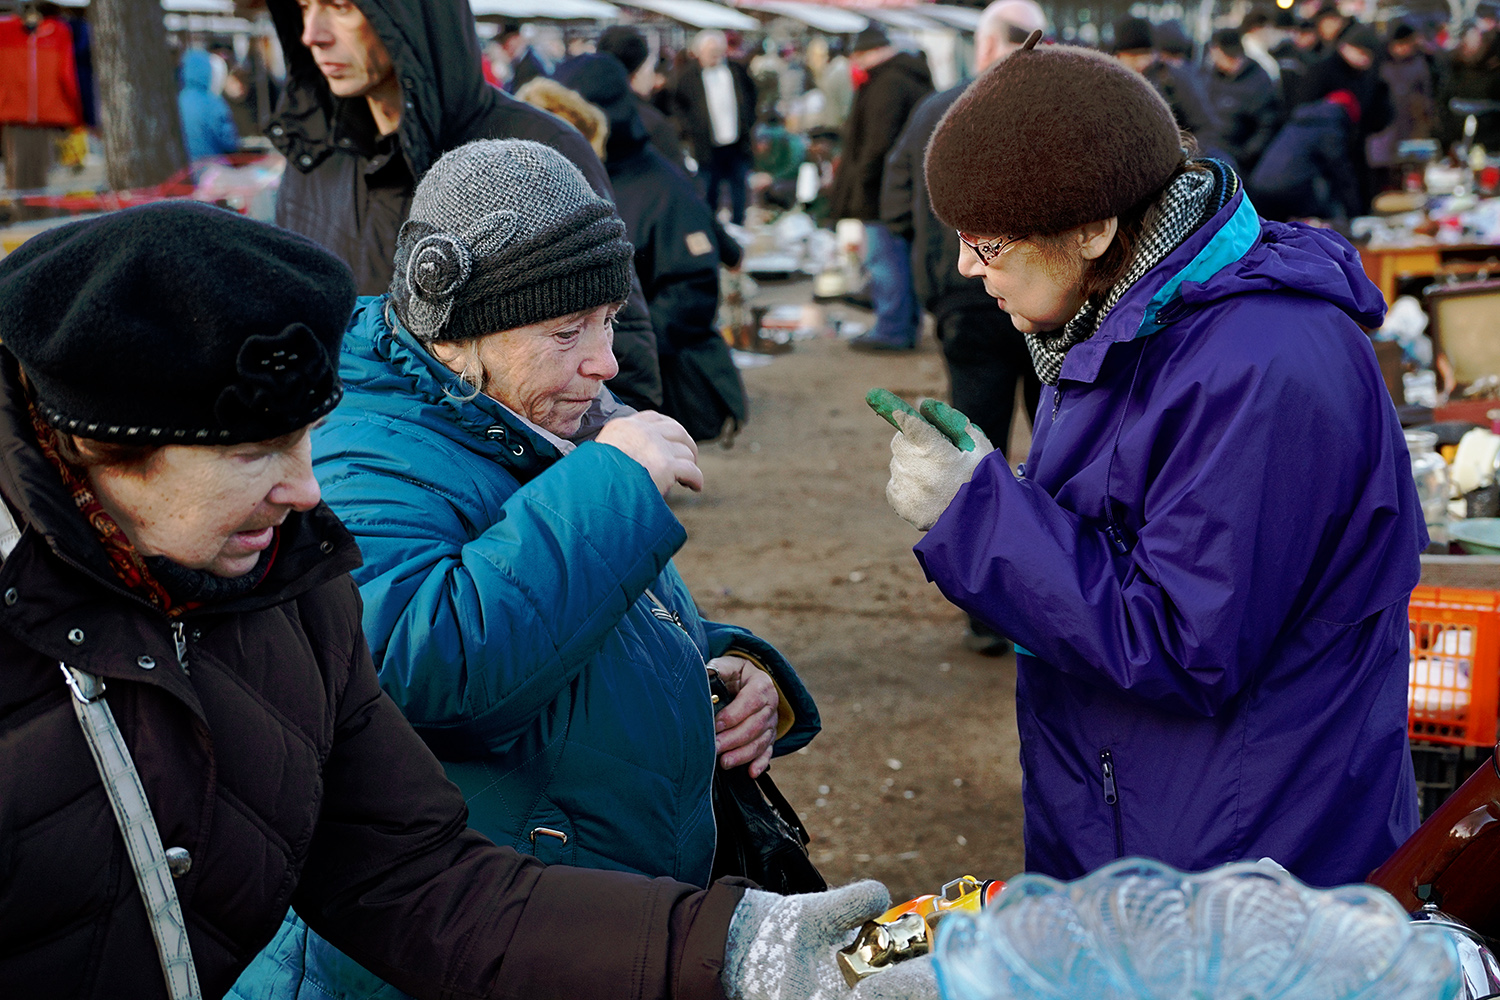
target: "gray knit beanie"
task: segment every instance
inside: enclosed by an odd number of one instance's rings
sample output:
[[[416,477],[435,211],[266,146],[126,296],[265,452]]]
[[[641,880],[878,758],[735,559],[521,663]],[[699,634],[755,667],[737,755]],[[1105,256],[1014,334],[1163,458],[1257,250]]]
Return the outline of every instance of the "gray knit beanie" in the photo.
[[[434,164],[416,188],[409,216],[398,236],[390,298],[400,322],[422,342],[467,340],[626,300],[634,250],[611,203],[594,192],[576,166],[551,147],[525,140],[479,140],[450,151]]]

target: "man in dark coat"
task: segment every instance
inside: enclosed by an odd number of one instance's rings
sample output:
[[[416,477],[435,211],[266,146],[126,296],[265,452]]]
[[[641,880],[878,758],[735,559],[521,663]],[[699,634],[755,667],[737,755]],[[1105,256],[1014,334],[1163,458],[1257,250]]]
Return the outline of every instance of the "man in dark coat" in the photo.
[[[610,197],[609,180],[598,158],[578,132],[555,117],[517,101],[484,82],[471,10],[465,0],[360,0],[334,17],[328,0],[268,0],[288,67],[286,89],[266,133],[288,160],[277,201],[276,223],[317,241],[350,264],[360,294],[380,294],[389,289],[397,234],[406,217],[416,182],[445,151],[479,138],[525,138],[553,146],[574,162],[597,191]],[[634,282],[631,298],[616,320],[615,350],[621,370],[609,387],[634,407],[653,408],[661,403],[659,372],[646,305]]]
[[[573,58],[559,67],[556,79],[605,112],[610,122],[605,163],[615,190],[617,208],[635,250],[635,261],[656,335],[664,386],[664,412],[681,422],[697,440],[717,439],[727,420],[738,426],[748,416],[742,381],[715,323],[719,302],[719,240],[715,219],[686,176],[654,147],[638,112],[625,69],[612,55],[596,54]]]
[[[697,164],[699,180],[710,208],[717,213],[722,190],[727,187],[732,220],[736,225],[744,222],[747,199],[747,184],[752,158],[751,132],[755,122],[756,88],[747,71],[737,62],[727,59],[727,42],[722,31],[706,30],[696,35],[692,52],[696,59],[684,66],[674,86],[673,99],[676,112]]]
[[[858,89],[843,131],[842,152],[830,193],[830,213],[834,219],[857,219],[864,222],[867,266],[876,321],[873,329],[850,343],[859,350],[909,350],[915,347],[919,331],[920,310],[912,284],[909,244],[881,221],[880,198],[886,160],[913,110],[932,90],[931,74],[923,57],[897,49],[882,29],[872,23],[856,37],[850,61],[869,77]]]
[[[1376,61],[1382,47],[1380,37],[1370,25],[1354,22],[1337,40],[1330,53],[1311,69],[1306,80],[1305,101],[1316,101],[1340,90],[1351,94],[1360,109],[1350,139],[1349,158],[1359,182],[1359,215],[1367,210],[1374,193],[1374,184],[1366,153],[1366,139],[1390,125],[1394,117],[1389,86],[1380,74]],[[1324,17],[1319,24],[1325,26],[1330,22]]]
[[[1034,416],[1042,387],[1023,337],[985,290],[982,279],[963,277],[958,268],[960,245],[955,231],[943,225],[931,211],[922,164],[926,146],[941,117],[973,81],[965,79],[947,90],[929,96],[917,106],[886,163],[881,196],[882,220],[897,234],[911,241],[914,284],[919,300],[934,317],[948,370],[952,405],[969,417],[1003,451],[1009,439],[1018,380],[1022,381],[1027,415]],[[1046,16],[1034,0],[998,0],[985,9],[975,33],[975,65],[979,73],[1018,48],[1033,30],[1046,30]],[[1000,655],[1009,650],[1009,642],[973,617],[964,644],[986,655]]]
[[[1263,150],[1277,131],[1280,115],[1279,100],[1275,83],[1262,67],[1247,56],[1239,33],[1233,29],[1222,29],[1214,34],[1208,51],[1210,67],[1207,77],[1208,96],[1223,125],[1222,140],[1243,174],[1251,171]]]
[[[649,57],[649,45],[637,27],[626,25],[611,25],[601,33],[597,42],[597,52],[612,55],[622,63],[631,81],[631,95],[641,122],[649,134],[652,146],[678,168],[684,165],[682,143],[676,125],[646,98],[655,77],[654,68],[649,80],[643,80],[642,68]]]
[[[1152,24],[1144,18],[1127,17],[1115,24],[1115,45],[1117,58],[1128,67],[1144,76],[1170,106],[1180,128],[1192,134],[1197,140],[1200,151],[1206,155],[1227,156],[1221,139],[1222,124],[1209,99],[1202,80],[1188,63],[1177,64],[1164,59],[1156,48],[1155,34]]]

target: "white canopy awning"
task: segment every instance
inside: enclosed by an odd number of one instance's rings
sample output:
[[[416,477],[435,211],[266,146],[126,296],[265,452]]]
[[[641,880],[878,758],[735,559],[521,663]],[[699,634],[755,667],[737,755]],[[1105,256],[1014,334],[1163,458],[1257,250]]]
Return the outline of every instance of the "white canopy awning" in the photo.
[[[927,5],[921,7],[900,9],[886,7],[876,8],[862,8],[858,11],[872,20],[878,21],[888,26],[911,32],[951,27],[913,11],[918,10],[925,10]]]
[[[693,27],[742,30],[755,30],[760,28],[760,22],[751,16],[709,0],[623,0],[626,6],[658,13]]]
[[[170,13],[203,14],[226,16],[233,16],[236,12],[235,0],[161,0],[160,4],[163,10]],[[89,6],[89,0],[53,0],[63,7],[82,8]]]
[[[235,15],[236,7],[234,0],[161,0],[161,7],[166,11],[175,13],[212,14],[230,16]]]
[[[834,34],[858,33],[868,25],[868,19],[861,14],[843,8],[798,0],[735,0],[738,7],[771,13],[799,21],[818,30]]]
[[[982,9],[934,3],[921,5],[917,10],[922,15],[968,32],[976,31],[982,15]]]
[[[611,19],[619,16],[621,10],[616,5],[605,0],[470,0],[471,9],[476,16],[498,16],[520,20],[538,18],[561,20],[582,20]]]

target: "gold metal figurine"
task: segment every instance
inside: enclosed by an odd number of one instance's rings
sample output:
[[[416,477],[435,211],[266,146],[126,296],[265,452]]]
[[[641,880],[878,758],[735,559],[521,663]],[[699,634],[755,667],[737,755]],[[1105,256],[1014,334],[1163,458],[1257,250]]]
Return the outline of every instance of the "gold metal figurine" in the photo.
[[[888,968],[895,963],[926,954],[932,950],[937,925],[943,916],[955,910],[979,911],[1004,889],[1004,882],[997,880],[980,880],[966,874],[944,885],[939,894],[921,896],[896,906],[864,924],[853,942],[839,952],[837,960],[842,973],[851,989],[867,977]]]

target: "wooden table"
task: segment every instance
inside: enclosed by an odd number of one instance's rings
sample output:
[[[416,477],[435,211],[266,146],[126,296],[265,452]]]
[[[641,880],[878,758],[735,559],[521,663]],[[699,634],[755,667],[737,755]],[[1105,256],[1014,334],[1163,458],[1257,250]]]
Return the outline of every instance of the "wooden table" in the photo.
[[[1362,247],[1359,251],[1363,266],[1371,281],[1377,285],[1389,304],[1395,301],[1399,279],[1410,277],[1430,277],[1439,273],[1447,263],[1454,260],[1475,259],[1482,261],[1491,257],[1500,262],[1500,245],[1474,244],[1457,244],[1449,245],[1431,242],[1410,246]]]

